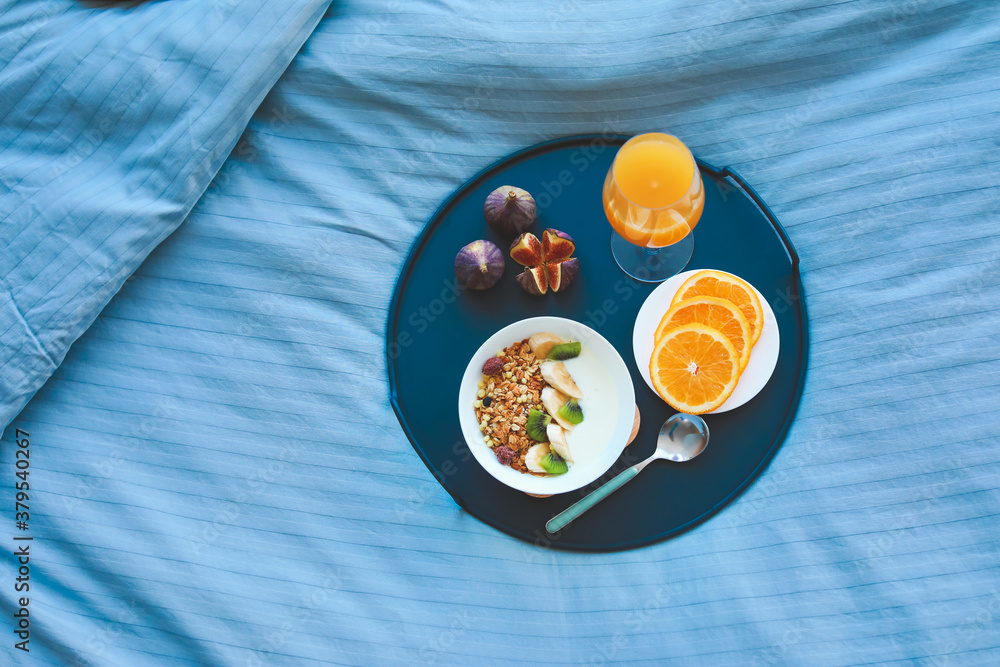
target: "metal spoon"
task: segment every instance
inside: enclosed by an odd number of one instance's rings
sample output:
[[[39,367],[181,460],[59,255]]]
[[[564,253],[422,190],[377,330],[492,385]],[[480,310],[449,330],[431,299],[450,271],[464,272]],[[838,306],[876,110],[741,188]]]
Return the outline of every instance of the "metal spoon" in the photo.
[[[627,469],[547,522],[546,531],[554,534],[632,479],[653,460],[664,459],[676,462],[688,461],[700,455],[706,448],[709,440],[709,428],[700,416],[678,413],[669,418],[662,426],[658,434],[656,450],[653,455],[641,462]]]

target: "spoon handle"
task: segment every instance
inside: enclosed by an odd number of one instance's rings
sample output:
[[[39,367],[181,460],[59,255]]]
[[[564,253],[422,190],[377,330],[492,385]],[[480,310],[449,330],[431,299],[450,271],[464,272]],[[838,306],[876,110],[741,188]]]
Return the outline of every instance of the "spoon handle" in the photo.
[[[627,469],[547,522],[546,529],[550,533],[554,534],[632,479],[637,475],[641,468],[641,464]]]

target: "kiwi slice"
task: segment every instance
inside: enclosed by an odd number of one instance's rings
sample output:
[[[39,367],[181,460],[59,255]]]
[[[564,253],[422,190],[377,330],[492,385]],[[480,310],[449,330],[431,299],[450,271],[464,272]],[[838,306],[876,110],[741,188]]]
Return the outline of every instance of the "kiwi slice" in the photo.
[[[570,398],[558,409],[558,416],[570,423],[576,425],[581,423],[584,419],[584,415],[582,409],[576,399]]]
[[[550,451],[540,458],[539,464],[549,475],[559,475],[568,472],[568,465],[565,460],[554,452]]]
[[[531,409],[525,426],[526,431],[533,440],[540,442],[544,442],[548,440],[546,429],[552,418],[544,412],[535,409]]]
[[[549,359],[563,361],[578,357],[581,353],[582,347],[579,341],[556,344],[549,351],[547,357]]]

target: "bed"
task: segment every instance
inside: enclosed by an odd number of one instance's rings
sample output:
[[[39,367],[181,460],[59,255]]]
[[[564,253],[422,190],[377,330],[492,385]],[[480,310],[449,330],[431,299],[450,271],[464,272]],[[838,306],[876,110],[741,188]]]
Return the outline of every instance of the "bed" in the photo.
[[[5,1],[0,12],[0,324],[3,424],[0,495],[7,540],[31,535],[30,592],[16,592],[17,557],[5,556],[0,601],[8,624],[30,596],[30,654],[4,628],[4,664],[102,665],[517,664],[996,664],[1000,658],[1000,435],[996,406],[1000,350],[1000,236],[997,232],[998,45],[1000,10],[986,2],[812,3],[507,3],[289,0],[285,3],[164,1],[118,7],[55,0]],[[421,463],[389,408],[383,338],[391,291],[410,245],[441,201],[468,177],[514,150],[554,137],[590,133],[632,134],[669,128],[711,164],[734,166],[779,216],[799,254],[810,322],[809,370],[799,412],[783,446],[760,480],[718,516],[683,536],[648,548],[612,554],[563,553],[512,540],[462,512]],[[19,449],[30,449],[30,528],[19,529],[14,517]]]

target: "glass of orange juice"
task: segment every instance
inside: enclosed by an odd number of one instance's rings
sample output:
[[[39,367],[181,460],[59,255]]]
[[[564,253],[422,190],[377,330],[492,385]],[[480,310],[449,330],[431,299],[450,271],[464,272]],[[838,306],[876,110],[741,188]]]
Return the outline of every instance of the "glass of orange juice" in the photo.
[[[660,282],[682,271],[690,260],[694,248],[693,230],[701,216],[704,205],[704,188],[698,167],[690,150],[676,137],[663,133],[646,133],[631,138],[620,148],[608,173],[603,188],[603,202],[606,215],[614,231],[612,238],[612,253],[625,274],[644,282]]]

